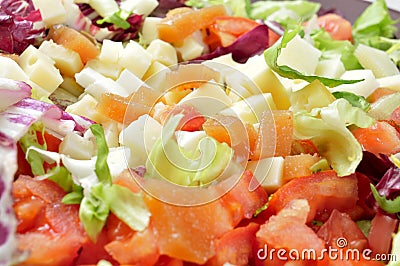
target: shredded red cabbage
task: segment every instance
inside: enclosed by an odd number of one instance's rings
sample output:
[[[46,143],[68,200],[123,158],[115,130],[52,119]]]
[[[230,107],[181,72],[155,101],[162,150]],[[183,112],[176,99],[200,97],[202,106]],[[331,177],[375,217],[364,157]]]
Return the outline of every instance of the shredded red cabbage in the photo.
[[[244,34],[238,38],[235,42],[230,45],[226,47],[219,47],[214,51],[208,54],[203,55],[193,60],[195,61],[200,60],[210,60],[217,57],[227,54],[232,53],[232,59],[239,63],[244,63],[251,57],[260,54],[266,50],[269,46],[268,35],[268,27],[265,25],[259,25],[250,31]]]
[[[35,10],[31,0],[26,1],[18,0],[20,1],[4,0],[0,2],[0,50],[9,53],[21,54],[30,44],[34,44],[37,39],[44,36],[45,30],[44,28],[38,29],[34,29],[34,22],[41,21],[41,16],[39,10]]]
[[[161,17],[161,18],[165,17],[169,10],[176,8],[182,7],[186,6],[185,5],[186,0],[158,0],[159,4],[156,9],[152,12],[151,16],[157,17]]]

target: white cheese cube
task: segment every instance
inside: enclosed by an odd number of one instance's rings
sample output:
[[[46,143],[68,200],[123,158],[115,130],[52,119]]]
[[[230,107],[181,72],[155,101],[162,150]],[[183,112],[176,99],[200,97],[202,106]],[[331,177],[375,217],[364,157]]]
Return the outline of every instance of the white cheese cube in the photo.
[[[161,124],[153,118],[147,114],[142,116],[141,116],[136,120],[132,122],[129,126],[122,130],[119,136],[119,142],[123,145],[127,146],[131,150],[131,154],[129,164],[130,167],[136,167],[141,165],[145,165],[146,161],[151,150],[158,138],[161,136],[162,128]]]
[[[232,101],[227,95],[221,86],[221,85],[215,83],[215,81],[211,81],[207,83],[194,90],[184,97],[180,102],[180,104],[189,104],[195,106],[200,113],[204,115],[211,116],[226,108],[231,107]]]
[[[181,58],[185,61],[191,60],[198,57],[202,54],[204,50],[204,46],[192,36],[187,36],[183,41],[181,45],[176,47],[177,52],[180,53]]]
[[[118,64],[114,63],[112,63],[104,62],[96,58],[96,59],[89,60],[85,66],[85,67],[89,67],[106,77],[116,80],[119,76],[123,69],[123,67]]]
[[[36,83],[41,87],[49,92],[50,94],[56,90],[63,80],[59,70],[54,66],[54,61],[34,47],[30,46],[20,55],[19,62],[21,67],[28,76],[30,80]]]
[[[399,75],[395,75],[381,78],[377,79],[378,82],[380,86],[378,87],[388,88],[396,91],[400,91],[400,73]]]
[[[132,13],[143,15],[146,17],[158,6],[158,1],[156,0],[126,0],[121,2],[120,7],[122,9],[129,12],[134,12]]]
[[[110,118],[108,118],[104,115],[98,112],[96,109],[98,102],[94,97],[88,94],[85,94],[79,101],[71,105],[70,105],[66,108],[66,112],[77,115],[83,116],[87,118],[92,120],[97,123],[104,123],[110,120]]]
[[[118,79],[116,81],[119,85],[123,87],[128,93],[129,94],[131,94],[137,91],[139,87],[143,86],[144,84],[144,82],[127,69],[124,69]]]
[[[282,157],[274,157],[270,158],[265,158],[258,161],[251,161],[247,163],[246,169],[252,171],[254,176],[265,190],[269,193],[274,193],[278,189],[284,184],[283,176],[284,158]]]
[[[19,65],[16,62],[10,58],[2,56],[0,56],[0,66],[1,64],[0,73],[0,77],[5,78],[7,78],[15,80],[27,82],[29,78]]]
[[[97,80],[100,80],[105,78],[104,76],[93,69],[89,67],[85,67],[82,71],[76,74],[75,75],[76,82],[81,86],[85,88],[92,84],[93,83]]]
[[[35,9],[39,9],[42,19],[45,23],[48,28],[52,25],[59,24],[66,22],[67,13],[63,5],[62,0],[33,0],[33,2]]]
[[[167,73],[171,72],[171,70],[167,67],[161,63],[157,61],[153,61],[151,65],[145,74],[142,79],[144,80],[147,85],[154,89],[159,90],[159,91],[167,89],[165,85],[166,83]]]
[[[107,39],[103,41],[103,42],[99,56],[100,61],[104,62],[105,63],[118,63],[119,58],[124,48],[122,42],[117,42],[110,40]]]
[[[84,92],[84,88],[78,84],[74,78],[66,76],[63,76],[63,81],[61,85],[59,86],[70,93],[75,96],[78,97]]]
[[[156,39],[151,42],[147,49],[147,52],[152,56],[154,60],[158,61],[167,66],[175,65],[178,62],[177,55],[175,48],[170,44],[166,42],[159,39]]]
[[[242,100],[237,102],[233,103],[231,107],[228,108],[221,111],[221,114],[235,116],[241,119],[243,122],[251,124],[259,123],[261,121],[262,113],[266,110],[270,109],[275,110],[276,106],[272,98],[271,93],[262,93],[264,94],[253,95]]]
[[[342,62],[339,57],[332,59],[328,59],[319,61],[319,62],[316,69],[315,74],[319,76],[325,77],[338,79],[345,72],[345,68]]]
[[[346,84],[340,85],[331,89],[331,92],[338,91],[346,91],[351,92],[355,94],[363,96],[367,98],[370,95],[379,87],[379,84],[375,78],[371,70],[363,69],[354,70],[346,71],[341,77],[341,79],[348,80],[359,80],[364,79],[364,80],[356,83],[350,84]]]
[[[119,8],[119,7],[116,1],[114,0],[89,0],[89,3],[92,8],[102,17],[106,17],[110,16],[115,13],[118,12]]]
[[[120,57],[118,62],[122,67],[126,68],[136,75],[137,77],[142,78],[150,66],[152,62],[152,56],[139,44],[131,40],[126,46],[122,53],[121,57]]]
[[[109,78],[103,78],[105,79],[97,80],[93,83],[87,87],[86,86],[85,92],[91,94],[95,99],[100,100],[102,94],[107,93],[111,93],[119,95],[123,97],[125,97],[129,96],[129,93],[120,85],[113,80]]]
[[[54,60],[56,66],[60,71],[63,75],[72,76],[83,68],[83,64],[80,57],[78,53],[72,50],[68,49],[61,45],[57,44],[51,40],[49,41],[43,41],[38,50],[47,55]]]
[[[277,61],[278,65],[286,65],[300,72],[305,74],[310,75],[314,74],[318,64],[322,52],[320,51],[298,35],[296,35],[287,45],[286,47],[282,49]]]
[[[157,26],[160,22],[162,19],[163,18],[153,17],[146,17],[144,20],[143,25],[141,30],[142,34],[142,40],[145,44],[149,44],[150,43],[154,40],[158,39],[158,33]]]

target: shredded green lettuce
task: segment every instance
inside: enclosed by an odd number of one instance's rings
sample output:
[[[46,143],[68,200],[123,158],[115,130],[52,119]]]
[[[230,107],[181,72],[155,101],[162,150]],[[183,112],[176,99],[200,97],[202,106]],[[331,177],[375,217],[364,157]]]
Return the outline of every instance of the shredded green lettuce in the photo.
[[[345,40],[333,40],[329,33],[322,29],[312,33],[311,37],[314,42],[314,46],[322,52],[322,58],[326,59],[330,59],[335,58],[339,56],[346,70],[360,69],[362,68],[354,54],[355,48],[353,44],[349,41]]]
[[[362,43],[368,45],[369,39],[378,36],[389,38],[393,38],[395,33],[396,33],[397,29],[394,25],[400,21],[400,19],[396,20],[392,20],[391,16],[386,4],[385,0],[376,0],[369,6],[365,10],[357,19],[354,24],[352,32],[353,34],[353,38],[356,43]]]
[[[248,17],[249,16],[250,8],[250,0],[187,0],[185,3],[186,6],[189,6],[197,8],[202,8],[215,5],[220,5],[222,4],[226,6],[232,10],[234,16]]]
[[[109,208],[107,204],[100,198],[95,196],[95,194],[91,193],[89,195],[84,197],[80,203],[79,214],[80,221],[82,222],[83,226],[89,237],[93,242],[96,242],[99,234],[102,230],[106,222],[107,218],[109,214]],[[92,188],[94,190],[103,186],[100,182],[98,185]]]
[[[321,4],[315,2],[296,0],[298,1],[258,1],[251,4],[250,17],[253,19],[263,19],[261,20],[269,19],[275,21],[288,28],[292,28],[292,26],[297,25],[304,21],[306,21],[316,14],[320,8]]]
[[[113,14],[102,19],[97,20],[96,23],[100,24],[100,25],[104,23],[110,23],[115,25],[116,26],[125,30],[129,29],[131,26],[129,22],[127,22],[127,20],[129,17],[130,13],[127,12],[121,9],[120,10],[114,13]]]
[[[95,172],[100,182],[106,184],[110,184],[112,183],[112,179],[109,167],[107,161],[107,159],[109,151],[107,143],[105,138],[104,131],[103,127],[99,124],[95,124],[90,127],[90,129],[92,132],[96,139],[97,147],[98,151],[97,158],[95,166]]]
[[[286,46],[297,34],[301,33],[301,27],[296,28],[295,30],[285,31],[280,43],[278,42],[264,52],[265,61],[270,68],[281,76],[286,78],[295,79],[301,79],[311,83],[315,80],[318,80],[326,86],[331,87],[335,87],[339,85],[346,84],[350,84],[357,83],[363,80],[347,80],[335,79],[323,77],[312,75],[306,75],[288,66],[284,65],[278,65],[278,58],[280,54],[282,49],[286,47]]]
[[[370,108],[370,104],[363,96],[357,95],[353,93],[345,91],[339,91],[331,93],[333,94],[333,95],[336,99],[343,98],[347,100],[352,106],[357,107],[367,112]]]
[[[220,176],[231,162],[233,155],[233,150],[225,143],[220,143],[214,139],[208,136],[201,139],[196,150],[191,151],[183,150],[178,144],[175,135],[175,131],[183,115],[179,114],[171,117],[164,126],[162,135],[157,141],[153,147],[146,162],[146,176],[154,178],[167,179],[173,183],[185,186],[197,186],[209,183]]]
[[[381,196],[373,184],[370,184],[372,194],[379,205],[380,208],[388,213],[396,213],[400,212],[400,197],[396,197],[396,198],[392,200],[388,199],[384,196]]]
[[[373,124],[375,120],[367,115],[361,108],[353,107],[346,99],[338,99],[326,107],[313,109],[311,112],[301,111],[294,114],[294,133],[297,138],[302,139],[311,139],[316,146],[321,155],[327,159],[332,168],[336,171],[339,176],[345,176],[354,173],[362,158],[362,150],[361,146],[347,127],[353,125],[364,128]]]
[[[52,174],[47,178],[50,180],[58,184],[65,192],[69,192],[72,191],[73,187],[74,186],[72,177],[70,172],[63,166],[56,166],[48,172],[48,174]]]
[[[29,129],[27,133],[20,139],[19,143],[21,148],[26,155],[26,159],[31,167],[32,173],[36,176],[45,175],[45,170],[43,166],[44,161],[43,157],[38,155],[40,154],[33,150],[27,153],[28,147],[35,147],[43,150],[47,150],[47,145],[44,138],[44,130],[45,130],[44,126],[41,122],[37,122],[32,125]],[[39,142],[37,134],[41,134],[42,138],[44,142],[42,145]]]

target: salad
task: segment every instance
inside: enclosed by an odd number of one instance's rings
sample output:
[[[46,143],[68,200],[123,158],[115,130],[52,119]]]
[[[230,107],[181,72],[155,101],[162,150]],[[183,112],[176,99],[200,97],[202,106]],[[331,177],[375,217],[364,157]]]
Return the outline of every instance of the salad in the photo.
[[[307,1],[189,0],[0,0],[0,150],[0,265],[341,265],[400,265],[400,236],[398,232],[400,205],[400,40],[396,38],[398,18],[391,17],[385,0],[376,0],[368,6],[353,24],[340,15],[340,10],[324,10],[319,3]]]

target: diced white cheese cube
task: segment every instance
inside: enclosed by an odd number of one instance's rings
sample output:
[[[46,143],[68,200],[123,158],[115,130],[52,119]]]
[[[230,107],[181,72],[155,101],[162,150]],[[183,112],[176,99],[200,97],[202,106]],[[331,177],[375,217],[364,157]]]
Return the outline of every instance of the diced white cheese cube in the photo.
[[[143,79],[146,83],[149,86],[154,89],[159,90],[164,90],[165,84],[164,86],[167,74],[167,73],[171,72],[170,69],[161,63],[157,61],[153,61],[153,62],[143,77]]]
[[[123,69],[123,67],[118,64],[114,63],[103,62],[97,58],[95,59],[89,60],[85,66],[85,67],[89,67],[106,77],[116,80],[118,78],[120,74]]]
[[[118,62],[122,67],[126,68],[136,75],[137,77],[142,78],[150,66],[152,62],[152,57],[141,45],[134,41],[130,41],[126,46],[122,53],[121,57],[120,57]]]
[[[59,148],[59,152],[62,154],[68,155],[70,157],[74,159],[83,160],[88,160],[92,158],[95,154],[95,147],[94,143],[90,140],[79,135],[73,132],[70,132],[65,136],[60,144]]]
[[[159,39],[155,39],[157,40],[153,40],[147,48],[147,52],[152,56],[154,60],[158,61],[163,64],[167,66],[169,66],[177,64],[178,60],[177,59],[177,54],[175,48],[170,44],[166,42]]]
[[[246,123],[253,124],[257,123],[261,121],[262,113],[266,110],[270,109],[275,110],[276,106],[273,100],[271,93],[262,93],[264,94],[253,95],[242,100],[237,102],[233,103],[231,107],[228,108],[221,111],[221,114],[234,116],[239,117],[242,121]]]
[[[103,78],[105,79],[97,80],[93,83],[87,87],[86,86],[85,92],[91,94],[95,99],[100,100],[102,94],[107,93],[111,93],[116,94],[120,96],[125,97],[129,96],[129,93],[120,85],[113,80],[109,78]]]
[[[180,147],[184,148],[184,150],[190,154],[194,152],[198,149],[199,142],[205,137],[208,135],[203,131],[195,131],[191,132],[187,131],[176,131],[176,136],[178,144]]]
[[[204,50],[204,46],[200,43],[193,36],[189,36],[185,38],[180,46],[176,46],[176,49],[178,53],[180,53],[181,58],[185,61],[191,60],[198,57],[202,54]]]
[[[376,78],[380,78],[388,76],[391,76],[399,74],[399,70],[395,64],[390,58],[387,53],[378,49],[365,45],[359,44],[354,52],[354,54],[358,60],[361,65],[366,69],[370,69],[373,73]]]
[[[211,80],[210,82],[206,83],[198,88],[194,90],[184,97],[180,102],[180,104],[189,104],[195,107],[201,114],[209,116],[213,115],[224,109],[231,107],[232,101],[227,95],[221,85],[217,84]]]
[[[144,15],[146,18],[158,5],[158,1],[156,0],[123,0],[120,5],[121,9],[126,10],[124,11],[132,12],[136,14]]]
[[[74,78],[66,76],[63,77],[63,83],[59,86],[64,89],[73,95],[77,97],[78,97],[84,92],[84,88],[78,84]]]
[[[288,42],[286,47],[282,49],[277,61],[278,65],[286,65],[300,72],[305,74],[310,75],[314,74],[318,64],[322,52],[320,51],[298,35],[296,35],[292,40]]]
[[[399,75],[395,75],[381,78],[377,79],[378,82],[380,86],[379,87],[392,89],[393,90],[400,91],[400,73]]]
[[[115,13],[118,12],[119,8],[119,7],[116,1],[114,0],[89,0],[89,3],[90,5],[100,16],[105,18],[106,17],[110,16]]]
[[[345,68],[342,62],[339,57],[331,59],[327,59],[319,61],[317,68],[315,72],[316,75],[325,77],[338,79],[345,72]]]
[[[131,94],[137,91],[139,87],[144,85],[144,82],[127,69],[124,69],[121,74],[116,81],[119,85],[123,87],[129,94]]]
[[[38,50],[47,55],[54,60],[56,66],[60,71],[63,75],[72,76],[83,68],[83,64],[80,57],[78,53],[72,50],[68,49],[61,45],[55,43],[51,40],[47,41],[43,41]]]
[[[119,142],[123,145],[127,146],[131,151],[131,155],[129,163],[129,167],[136,167],[141,165],[145,165],[146,161],[151,150],[158,138],[161,136],[162,128],[161,124],[153,118],[147,114],[140,117],[123,130],[121,132],[119,136]]]
[[[107,117],[96,110],[96,105],[97,107],[98,102],[94,97],[88,94],[85,94],[79,101],[71,105],[70,105],[66,108],[66,112],[73,114],[82,116],[87,117],[87,118],[92,120],[97,123],[104,123],[110,120],[111,119]]]
[[[110,40],[107,39],[103,41],[103,42],[99,56],[100,61],[101,61],[105,63],[114,63],[114,64],[118,63],[119,58],[124,48],[122,42],[117,42]]]
[[[36,83],[42,88],[49,92],[50,94],[56,90],[63,80],[59,70],[54,66],[54,61],[34,47],[30,46],[20,55],[19,62],[21,67],[28,76],[30,80]]]
[[[270,158],[266,158],[256,161],[251,161],[247,163],[246,169],[252,171],[254,176],[265,190],[269,193],[273,193],[283,185],[284,183],[283,177],[284,159],[283,157],[274,157]]]
[[[341,77],[341,79],[348,80],[357,80],[364,79],[364,80],[356,83],[350,84],[346,84],[340,85],[331,89],[332,92],[337,91],[346,91],[351,92],[355,94],[367,97],[374,91],[379,87],[379,84],[375,78],[371,70],[363,69],[359,69],[355,70],[346,71]]]
[[[63,5],[62,0],[33,0],[33,4],[35,8],[35,9],[39,9],[42,19],[45,23],[48,28],[52,25],[59,24],[66,22],[67,13]]]
[[[5,78],[7,78],[15,80],[27,82],[29,78],[23,70],[15,61],[10,58],[2,56],[0,56],[0,66],[1,64],[0,73],[0,77]]]
[[[85,88],[87,87],[93,83],[97,80],[105,79],[105,76],[104,76],[93,69],[89,67],[85,67],[82,71],[76,74],[75,75],[76,82],[81,86]]]
[[[158,33],[157,26],[160,22],[162,19],[163,18],[153,17],[146,17],[144,20],[143,25],[141,30],[142,34],[142,41],[147,44],[151,43],[154,40],[158,39]]]

